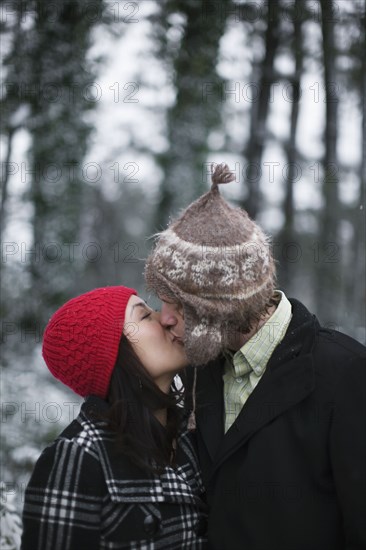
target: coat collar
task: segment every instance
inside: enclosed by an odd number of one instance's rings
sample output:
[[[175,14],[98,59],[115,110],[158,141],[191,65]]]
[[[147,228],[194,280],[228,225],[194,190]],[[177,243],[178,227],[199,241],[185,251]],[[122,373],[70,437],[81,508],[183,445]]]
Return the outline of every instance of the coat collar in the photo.
[[[78,419],[83,429],[79,437],[84,445],[96,456],[101,466],[111,501],[129,503],[142,503],[177,502],[198,503],[200,496],[204,491],[200,475],[198,474],[199,468],[191,436],[187,430],[183,430],[184,420],[181,433],[178,439],[177,460],[177,468],[167,467],[161,475],[155,475],[144,471],[129,458],[117,451],[114,434],[107,428],[102,416],[108,409],[108,404],[97,396],[89,396],[83,404]]]
[[[223,362],[222,358],[207,366],[200,371],[197,398],[201,405],[197,416],[198,428],[213,462],[212,474],[237,448],[244,444],[260,429],[290,408],[307,397],[312,391],[314,387],[314,372],[312,351],[319,325],[317,321],[298,300],[291,300],[293,316],[285,336],[272,355],[261,381],[249,398],[235,422],[224,437],[224,413],[222,371]]]

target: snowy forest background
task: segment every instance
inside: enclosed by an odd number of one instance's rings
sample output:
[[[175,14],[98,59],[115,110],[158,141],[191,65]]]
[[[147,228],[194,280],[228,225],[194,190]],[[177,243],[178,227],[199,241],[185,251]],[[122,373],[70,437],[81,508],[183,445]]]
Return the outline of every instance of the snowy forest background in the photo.
[[[81,400],[53,381],[42,360],[39,345],[49,316],[67,299],[98,286],[121,284],[133,286],[144,294],[143,264],[152,242],[147,237],[166,226],[168,219],[209,188],[209,162],[227,162],[238,177],[221,192],[228,200],[247,209],[272,236],[274,254],[278,261],[279,287],[300,299],[326,324],[365,342],[366,41],[365,36],[365,0],[144,0],[140,1],[62,0],[56,3],[36,0],[1,1],[2,65],[1,191],[2,435],[2,504],[12,503],[20,510],[26,483],[39,452],[75,417]]]

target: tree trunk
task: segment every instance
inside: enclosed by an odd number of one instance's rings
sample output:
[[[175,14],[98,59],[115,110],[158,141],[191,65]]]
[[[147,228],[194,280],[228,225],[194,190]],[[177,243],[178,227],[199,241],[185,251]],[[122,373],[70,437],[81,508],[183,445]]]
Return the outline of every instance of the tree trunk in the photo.
[[[8,71],[7,77],[5,78],[4,87],[6,92],[1,101],[2,119],[3,131],[7,138],[6,153],[2,173],[3,178],[2,183],[0,221],[0,235],[3,235],[6,223],[6,205],[8,197],[8,186],[10,174],[9,170],[11,161],[13,141],[14,135],[18,128],[12,124],[11,118],[22,103],[22,99],[18,97],[11,85],[14,84],[12,71]],[[16,72],[16,67],[10,62],[14,60],[19,44],[22,39],[22,29],[21,24],[22,16],[19,9],[17,10],[14,25],[11,29],[13,37],[12,47],[7,60],[4,60],[4,64],[11,64]],[[8,90],[6,84],[10,84]],[[7,25],[4,25],[4,31]]]
[[[155,216],[154,230],[164,227],[171,215],[176,215],[177,211],[209,189],[206,161],[209,150],[207,140],[210,132],[222,125],[220,116],[223,88],[223,80],[215,73],[220,39],[224,32],[226,20],[226,10],[231,2],[227,0],[221,2],[203,3],[190,0],[168,0],[161,13],[159,40],[162,45],[162,57],[166,59],[169,54],[166,49],[165,36],[167,15],[178,12],[185,17],[184,32],[178,53],[173,54],[174,82],[177,94],[175,104],[168,113],[168,132],[169,150],[159,158],[164,174]]]
[[[29,30],[27,54],[29,65],[27,85],[36,92],[29,94],[30,115],[29,129],[32,140],[29,155],[30,198],[33,205],[33,242],[26,260],[32,279],[33,293],[28,297],[30,314],[36,317],[46,317],[59,303],[68,299],[72,290],[70,282],[78,276],[78,264],[70,254],[69,245],[79,241],[80,216],[82,204],[83,188],[90,185],[83,164],[88,142],[90,127],[85,118],[85,113],[96,104],[87,100],[92,88],[88,88],[94,80],[94,76],[86,67],[85,57],[90,45],[90,33],[97,20],[90,17],[98,6],[103,7],[102,0],[84,6],[82,0],[65,0],[56,11],[56,22],[52,19],[40,3],[35,4],[35,26]],[[55,99],[48,97],[49,90],[55,94]],[[86,12],[90,7],[91,13]]]
[[[248,166],[246,173],[247,178],[248,196],[244,206],[252,218],[256,217],[258,213],[260,205],[260,183],[261,163],[266,137],[266,125],[269,109],[270,94],[275,72],[274,69],[274,63],[277,50],[279,43],[279,15],[280,7],[276,5],[276,9],[270,4],[270,0],[266,0],[267,25],[265,36],[265,56],[259,68],[259,78],[254,78],[258,85],[259,97],[253,104],[251,115],[251,124],[249,141],[244,156],[247,160]],[[258,71],[255,67],[254,74]]]
[[[12,151],[12,147],[14,132],[14,128],[9,128],[7,135],[7,147],[5,160],[2,171],[3,175],[1,196],[0,217],[0,235],[4,235],[3,234],[5,228],[6,216],[6,204],[8,196],[8,185],[10,174],[9,169]]]
[[[359,204],[355,213],[354,260],[354,267],[349,274],[350,284],[351,282],[352,309],[355,325],[355,335],[366,344],[366,283],[365,279],[366,267],[366,257],[365,253],[366,247],[366,57],[364,54],[362,63],[363,69],[361,75],[361,87],[362,131],[362,159],[360,169],[360,197]],[[366,3],[362,18],[363,40],[363,50],[365,53],[366,47]]]
[[[335,46],[333,22],[334,9],[333,0],[321,0],[323,45],[324,73],[326,108],[324,140],[325,144],[325,153],[323,161],[324,178],[322,191],[324,203],[321,219],[320,238],[319,242],[315,244],[319,251],[319,262],[316,267],[317,279],[317,299],[319,315],[328,323],[338,325],[339,321],[339,307],[336,298],[340,285],[340,275],[341,271],[340,258],[340,250],[338,240],[338,224],[341,217],[341,211],[338,196],[338,165],[336,149],[337,141],[338,105],[337,78],[335,64]]]
[[[285,220],[283,228],[279,235],[279,240],[280,250],[289,243],[293,242],[295,238],[295,234],[294,219],[295,215],[294,208],[294,182],[297,176],[297,159],[296,136],[299,112],[300,90],[300,83],[303,66],[302,33],[302,21],[298,16],[301,6],[301,0],[295,0],[293,15],[293,27],[294,33],[293,44],[293,48],[295,59],[295,72],[292,79],[292,86],[293,94],[291,107],[290,124],[290,133],[289,140],[286,146],[287,164],[287,175],[285,183],[285,196],[283,208],[284,208]],[[282,260],[280,267],[280,281],[284,288],[290,291],[291,285],[295,278],[295,266],[293,262]]]

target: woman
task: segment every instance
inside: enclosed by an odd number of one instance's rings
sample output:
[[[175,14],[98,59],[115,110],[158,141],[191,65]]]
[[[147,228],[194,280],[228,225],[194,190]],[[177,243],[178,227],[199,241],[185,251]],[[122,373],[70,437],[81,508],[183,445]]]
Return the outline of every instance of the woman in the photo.
[[[43,343],[43,357],[52,374],[80,395],[86,397],[79,415],[52,444],[44,450],[36,465],[26,491],[23,518],[22,550],[173,549],[184,548],[197,549],[206,548],[206,517],[201,478],[199,472],[192,433],[187,430],[186,414],[180,404],[182,393],[174,386],[173,379],[188,364],[183,346],[159,323],[159,314],[150,309],[134,290],[121,286],[97,289],[70,300],[55,313],[46,328]]]

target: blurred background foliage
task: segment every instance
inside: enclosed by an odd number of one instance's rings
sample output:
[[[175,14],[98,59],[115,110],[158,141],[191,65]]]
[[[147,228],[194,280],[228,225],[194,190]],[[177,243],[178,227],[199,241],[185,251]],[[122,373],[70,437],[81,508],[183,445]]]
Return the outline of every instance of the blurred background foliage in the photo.
[[[209,188],[209,163],[226,161],[236,174],[236,182],[221,191],[234,204],[242,206],[272,235],[273,249],[278,263],[279,285],[287,294],[301,299],[323,322],[365,342],[366,41],[364,0],[143,0],[138,2],[98,0],[60,0],[57,4],[36,0],[1,1],[2,64],[1,195],[2,260],[1,264],[3,481],[9,484],[8,495],[19,494],[42,447],[69,422],[79,400],[55,384],[42,364],[40,345],[43,330],[52,312],[70,297],[99,286],[125,283],[144,293],[143,262],[151,245],[150,235],[164,228],[171,217]]]

